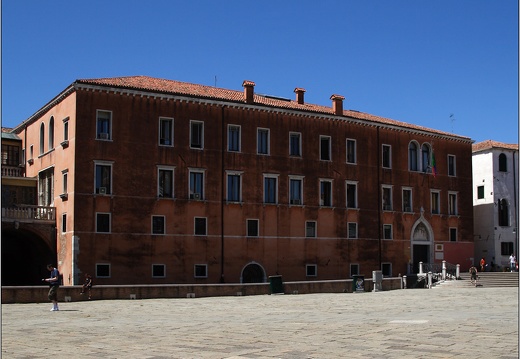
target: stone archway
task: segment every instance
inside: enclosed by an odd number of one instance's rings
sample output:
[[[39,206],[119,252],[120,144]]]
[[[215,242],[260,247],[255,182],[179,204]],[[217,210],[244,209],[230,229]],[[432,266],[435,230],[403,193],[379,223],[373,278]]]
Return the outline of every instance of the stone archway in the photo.
[[[411,255],[413,267],[412,269],[414,273],[418,273],[419,269],[419,262],[428,263],[432,263],[433,259],[433,253],[432,249],[433,239],[433,231],[431,226],[427,220],[423,216],[423,211],[421,208],[421,216],[415,223],[412,228],[411,235]]]
[[[46,268],[47,264],[51,263],[56,265],[56,253],[51,249],[46,241],[32,231],[25,229],[23,224],[17,225],[6,223],[2,223],[2,230],[1,267],[2,273],[1,286],[42,285],[41,279],[48,277],[49,273]]]
[[[241,283],[266,283],[266,276],[265,271],[261,265],[255,262],[251,262],[244,267],[241,274]]]

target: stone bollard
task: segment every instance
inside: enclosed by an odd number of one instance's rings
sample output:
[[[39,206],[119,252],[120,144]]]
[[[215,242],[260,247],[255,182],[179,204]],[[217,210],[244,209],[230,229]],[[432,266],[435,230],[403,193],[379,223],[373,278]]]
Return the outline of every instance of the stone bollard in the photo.
[[[417,274],[424,274],[423,271],[423,262],[419,262],[419,273]]]
[[[428,288],[431,289],[432,287],[432,282],[433,284],[432,277],[432,272],[430,272],[432,271],[428,272],[427,276],[428,280]]]
[[[407,277],[405,274],[402,278],[401,283],[401,289],[405,289],[407,288],[407,284],[406,281]]]
[[[460,264],[457,264],[456,267],[456,278],[457,280],[460,279]]]
[[[445,281],[446,279],[446,262],[444,259],[442,262],[442,280]]]

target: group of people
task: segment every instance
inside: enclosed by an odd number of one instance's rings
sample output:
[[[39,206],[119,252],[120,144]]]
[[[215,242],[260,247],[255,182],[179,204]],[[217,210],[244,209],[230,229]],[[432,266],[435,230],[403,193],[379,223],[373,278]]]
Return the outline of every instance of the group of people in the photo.
[[[51,273],[49,278],[42,279],[43,282],[47,282],[49,285],[48,299],[52,302],[53,305],[50,311],[59,311],[58,300],[57,296],[58,290],[60,283],[60,275],[58,269],[51,264],[47,264],[47,269]],[[85,281],[82,286],[81,295],[85,294],[86,290],[88,293],[88,299],[91,299],[92,279],[91,275],[87,273],[85,276]]]
[[[517,261],[516,256],[512,253],[509,258],[509,268],[511,272],[513,272],[518,271],[518,267],[519,265]],[[488,266],[484,257],[482,257],[479,263],[480,267],[480,271],[482,272],[486,271],[486,267]],[[490,267],[490,271],[494,271],[496,270],[495,265],[492,260]]]

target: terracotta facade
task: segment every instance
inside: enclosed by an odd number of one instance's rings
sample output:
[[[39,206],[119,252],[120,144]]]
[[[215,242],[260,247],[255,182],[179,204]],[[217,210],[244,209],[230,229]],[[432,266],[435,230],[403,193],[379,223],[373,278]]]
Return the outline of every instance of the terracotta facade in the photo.
[[[138,77],[77,81],[14,130],[22,140],[26,159],[34,161],[25,168],[28,177],[42,176],[42,170],[52,174],[52,205],[56,208],[57,230],[57,261],[66,285],[79,284],[85,272],[93,274],[97,284],[230,283],[267,281],[269,276],[280,275],[289,281],[344,279],[356,274],[371,276],[373,270],[382,270],[387,277],[413,272],[418,262],[460,264],[463,271],[472,263],[473,249],[471,142],[469,138],[346,110],[343,96],[333,95],[331,107],[304,104],[303,89],[297,89],[295,101],[254,94],[254,82],[244,82],[244,91],[223,90],[165,80]],[[433,171],[432,153],[435,157],[436,175]],[[43,132],[43,152],[39,152]],[[416,157],[418,168],[410,164]],[[172,86],[165,90],[162,82]]]

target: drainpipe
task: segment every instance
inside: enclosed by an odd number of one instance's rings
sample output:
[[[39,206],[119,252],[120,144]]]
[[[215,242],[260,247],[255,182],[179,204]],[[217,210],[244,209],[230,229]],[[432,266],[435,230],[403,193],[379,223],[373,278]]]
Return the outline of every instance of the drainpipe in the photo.
[[[517,184],[516,174],[515,157],[515,151],[513,151],[513,181],[514,201],[515,216],[514,218],[515,224],[514,222],[515,228],[515,255],[517,259],[518,257],[518,222],[517,201],[517,192],[516,188]]]
[[[381,174],[380,162],[381,158],[380,159],[381,153],[380,148],[380,127],[377,127],[377,166],[376,164],[377,172],[377,178],[378,200],[378,252],[379,270],[381,270],[382,260],[382,244],[381,240],[382,234],[382,224],[381,219],[382,215],[381,180],[380,176]]]
[[[225,282],[224,275],[224,238],[225,240],[224,231],[224,214],[225,192],[225,183],[226,183],[224,166],[225,134],[225,125],[224,121],[225,115],[225,106],[222,106],[221,111],[221,176],[222,180],[221,185],[221,199],[220,204],[221,234],[220,232],[221,240],[221,259],[220,278],[220,282],[223,283]]]

